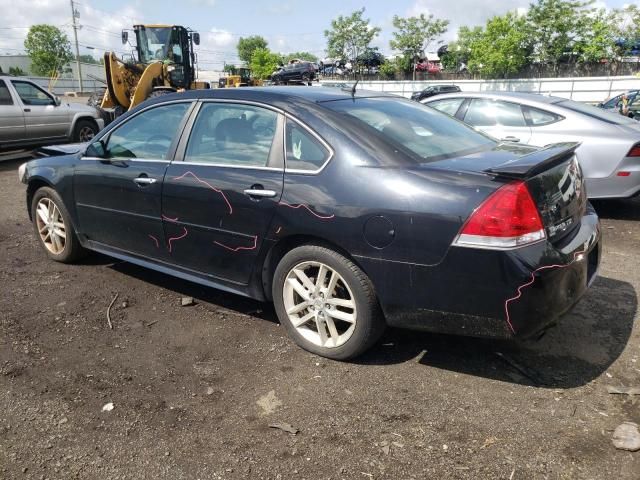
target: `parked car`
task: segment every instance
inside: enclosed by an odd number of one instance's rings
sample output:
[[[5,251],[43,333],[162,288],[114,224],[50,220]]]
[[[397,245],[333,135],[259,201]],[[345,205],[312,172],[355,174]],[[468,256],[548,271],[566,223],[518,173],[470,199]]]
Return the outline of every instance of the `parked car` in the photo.
[[[632,90],[625,93],[628,98],[628,104],[627,104],[629,111],[627,117],[640,119],[638,113],[640,110],[640,90]],[[621,104],[624,93],[598,104],[599,107],[615,113],[621,113]]]
[[[584,172],[589,198],[628,198],[640,193],[640,122],[585,104],[557,97],[525,93],[487,93],[448,94],[426,99],[424,103],[467,123],[500,140],[540,146],[544,146],[556,142],[571,141],[580,142],[576,154]]]
[[[10,76],[0,76],[0,150],[30,147],[56,143],[74,142],[85,142],[91,140],[105,125],[97,109],[86,105],[64,102],[28,79]]]
[[[411,96],[411,100],[418,101],[437,95],[445,93],[460,92],[461,90],[459,86],[453,85],[431,85],[420,91],[414,92]]]
[[[305,83],[310,85],[312,81],[316,78],[316,70],[312,62],[303,61],[285,65],[271,75],[271,80],[277,85],[286,85],[292,82],[297,83]]]
[[[90,145],[50,147],[42,151],[48,156],[21,165],[18,175],[27,186],[27,203],[38,241],[52,260],[72,263],[88,249],[229,292],[274,302],[279,320],[296,343],[313,353],[336,359],[353,358],[374,344],[387,325],[480,336],[525,337],[538,333],[575,304],[595,278],[600,255],[600,224],[584,193],[582,174],[574,156],[575,144],[558,144],[545,149],[500,143],[439,112],[410,101],[374,92],[354,92],[333,88],[270,87],[246,89],[198,90],[158,97],[125,114],[99,133]]]

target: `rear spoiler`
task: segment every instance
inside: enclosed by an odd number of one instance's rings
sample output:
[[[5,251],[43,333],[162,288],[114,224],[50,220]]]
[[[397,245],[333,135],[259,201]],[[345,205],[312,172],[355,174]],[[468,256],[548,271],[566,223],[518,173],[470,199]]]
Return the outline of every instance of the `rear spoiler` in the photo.
[[[580,142],[566,142],[560,143],[552,144],[531,153],[497,166],[484,170],[487,173],[519,178],[527,178],[532,177],[552,167],[561,163],[574,155],[576,149],[580,146]]]

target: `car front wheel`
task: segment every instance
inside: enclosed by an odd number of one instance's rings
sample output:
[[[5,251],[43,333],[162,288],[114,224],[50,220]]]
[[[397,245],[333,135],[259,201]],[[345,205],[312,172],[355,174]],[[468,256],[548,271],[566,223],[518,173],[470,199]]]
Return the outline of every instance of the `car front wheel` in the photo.
[[[373,287],[369,279],[357,265],[335,251],[319,246],[307,245],[293,249],[284,256],[276,268],[273,286],[273,297],[278,317],[294,341],[303,348],[318,355],[338,360],[346,360],[357,356],[372,346],[384,332],[385,324]]]
[[[97,125],[93,122],[89,120],[81,119],[76,124],[74,128],[73,140],[80,143],[89,142],[98,133],[98,129]]]
[[[52,188],[42,187],[35,192],[31,205],[31,214],[36,235],[50,258],[63,263],[70,263],[81,257],[85,251],[79,242],[71,224],[70,217],[60,197]]]

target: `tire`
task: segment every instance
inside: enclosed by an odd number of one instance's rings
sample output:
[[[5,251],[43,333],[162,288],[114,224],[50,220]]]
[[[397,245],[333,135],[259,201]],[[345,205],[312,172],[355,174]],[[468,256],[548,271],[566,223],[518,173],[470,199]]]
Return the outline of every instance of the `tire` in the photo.
[[[73,141],[80,143],[89,142],[98,132],[98,126],[94,121],[86,119],[79,119],[74,127],[73,136]]]
[[[349,360],[361,354],[374,345],[383,333],[386,325],[371,282],[364,272],[350,260],[331,249],[315,245],[305,245],[289,251],[280,261],[275,270],[272,291],[276,311],[280,321],[296,344],[308,351],[327,358],[338,360]],[[301,270],[316,289],[302,287],[304,283],[298,275]],[[327,269],[320,289],[318,279],[322,265]],[[300,286],[310,300],[305,299],[299,292]],[[292,311],[294,307],[299,309],[290,315],[286,311]],[[293,320],[304,321],[296,326]],[[333,288],[329,291],[333,280]],[[332,302],[340,302],[338,306]]]
[[[55,190],[49,187],[42,187],[34,193],[30,207],[32,219],[36,236],[49,258],[62,263],[72,263],[85,256],[87,252],[80,244],[72,224],[70,216],[62,200]],[[62,220],[62,228],[59,227],[58,222],[53,227],[53,233],[46,225],[42,216],[43,212],[39,213],[38,210],[53,203],[59,214],[58,220]],[[52,236],[58,236],[59,231],[63,232],[64,236],[62,248],[57,248],[58,246]],[[52,217],[56,217],[54,210],[47,209],[48,212],[54,212]],[[47,232],[49,240],[47,243]]]

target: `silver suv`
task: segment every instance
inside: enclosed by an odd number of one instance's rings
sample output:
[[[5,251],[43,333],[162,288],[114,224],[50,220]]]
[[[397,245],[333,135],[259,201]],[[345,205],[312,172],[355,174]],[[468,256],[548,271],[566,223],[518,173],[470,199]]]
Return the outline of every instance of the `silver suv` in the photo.
[[[10,76],[0,76],[0,151],[13,148],[34,147],[47,144],[88,141],[104,126],[104,122],[96,108],[81,104],[62,103],[59,98],[43,89],[28,79]]]

